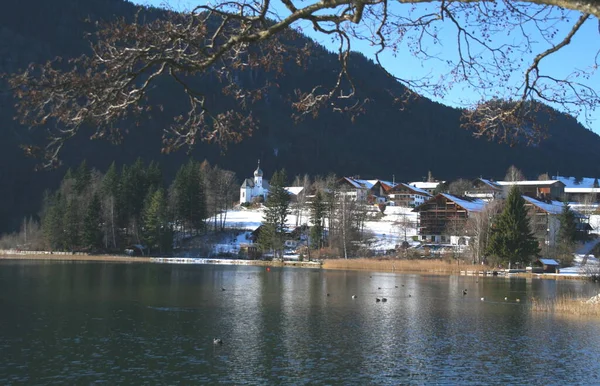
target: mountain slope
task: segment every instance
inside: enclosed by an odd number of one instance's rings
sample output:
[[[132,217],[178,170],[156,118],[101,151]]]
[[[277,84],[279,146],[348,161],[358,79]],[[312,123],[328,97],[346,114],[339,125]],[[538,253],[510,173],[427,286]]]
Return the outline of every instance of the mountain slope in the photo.
[[[322,112],[317,120],[306,120],[294,125],[291,117],[292,111],[286,99],[294,89],[330,81],[337,67],[336,56],[318,48],[312,55],[308,68],[292,70],[277,80],[279,87],[268,91],[270,96],[253,107],[253,115],[260,119],[261,127],[252,137],[232,146],[223,154],[219,148],[203,144],[194,149],[193,156],[235,171],[241,179],[252,172],[256,161],[259,157],[267,177],[276,169],[285,167],[290,175],[302,173],[352,175],[385,178],[405,181],[419,179],[431,170],[436,177],[447,179],[482,176],[501,178],[509,165],[515,164],[531,177],[543,172],[571,175],[598,175],[600,137],[582,127],[572,118],[558,114],[549,124],[549,138],[536,147],[515,146],[511,147],[473,138],[471,134],[459,126],[460,111],[423,98],[414,101],[400,110],[386,90],[390,87],[390,80],[365,57],[355,53],[350,69],[359,88],[360,95],[370,100],[367,110],[352,123],[349,119],[329,111]],[[4,5],[0,15],[0,72],[13,72],[33,61],[38,62],[57,56],[75,57],[88,49],[83,34],[94,27],[83,19],[109,19],[119,16],[131,18],[138,8],[123,0],[24,0]],[[55,187],[65,169],[51,172],[32,172],[34,161],[25,158],[18,146],[37,136],[14,121],[14,102],[7,91],[1,91],[0,99],[0,232],[16,228],[23,215],[36,213],[44,189]],[[166,81],[163,87],[157,90],[152,100],[165,106],[165,112],[145,121],[141,127],[132,127],[122,146],[87,140],[83,134],[72,141],[62,154],[66,166],[77,164],[83,159],[103,171],[113,159],[119,163],[131,162],[137,157],[160,161],[168,179],[186,158],[185,151],[166,156],[160,154],[162,131],[186,102],[181,94]],[[202,79],[202,88],[214,91],[213,102],[218,106],[227,103],[217,91],[218,85],[214,80]],[[240,82],[251,83],[269,76],[265,73],[240,74]],[[150,18],[160,17],[163,11],[156,9],[145,9],[144,16]],[[0,90],[6,90],[6,84],[1,84]]]

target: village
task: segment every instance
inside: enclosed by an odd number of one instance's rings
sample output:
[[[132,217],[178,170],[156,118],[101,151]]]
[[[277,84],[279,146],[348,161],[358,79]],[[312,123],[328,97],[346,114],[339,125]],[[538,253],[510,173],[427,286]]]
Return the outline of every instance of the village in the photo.
[[[430,177],[427,181],[402,182],[377,179],[361,179],[357,177],[339,177],[325,190],[334,191],[338,200],[351,203],[361,218],[361,237],[352,240],[352,255],[338,256],[333,256],[331,250],[322,247],[320,253],[313,251],[312,258],[393,256],[409,258],[454,258],[476,263],[488,263],[482,247],[493,216],[499,212],[510,188],[518,185],[528,211],[531,229],[539,245],[540,252],[539,269],[554,273],[561,267],[568,267],[584,259],[594,259],[592,253],[595,246],[600,217],[596,215],[599,187],[597,178],[581,178],[556,176],[541,180],[494,181],[489,179],[462,180],[457,184],[436,180]],[[256,244],[263,220],[264,204],[268,198],[270,185],[264,174],[259,162],[252,178],[245,178],[240,188],[240,203],[226,214],[227,227],[234,233],[214,242],[209,255],[214,256],[252,258],[270,258]],[[310,258],[311,242],[308,229],[312,226],[310,206],[319,188],[312,186],[285,186],[291,202],[285,242],[285,259],[289,260]],[[578,243],[568,255],[575,253],[574,260],[562,258],[559,242],[560,216],[566,202],[574,215]]]

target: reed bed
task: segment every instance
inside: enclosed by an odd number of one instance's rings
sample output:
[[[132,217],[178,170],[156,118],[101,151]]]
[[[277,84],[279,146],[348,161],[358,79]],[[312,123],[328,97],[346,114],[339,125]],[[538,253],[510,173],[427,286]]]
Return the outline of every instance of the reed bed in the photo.
[[[460,273],[460,271],[479,271],[483,269],[490,269],[480,265],[464,264],[460,264],[443,260],[419,259],[412,260],[386,259],[360,258],[356,259],[325,259],[321,268],[328,269],[368,270],[379,271],[433,273],[441,273],[445,274]]]
[[[600,316],[600,303],[596,302],[587,302],[591,299],[583,298],[575,298],[564,294],[563,296],[553,299],[546,300],[532,299],[531,306],[532,310],[536,312],[544,312],[570,315],[585,316]]]

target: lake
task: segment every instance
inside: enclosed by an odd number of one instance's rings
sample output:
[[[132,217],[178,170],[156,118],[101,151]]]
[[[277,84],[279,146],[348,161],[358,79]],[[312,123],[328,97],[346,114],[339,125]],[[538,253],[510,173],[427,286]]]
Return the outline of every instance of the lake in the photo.
[[[599,293],[599,286],[590,282],[511,278],[418,275],[291,268],[201,265],[131,264],[76,262],[2,261],[0,267],[0,384],[196,384],[203,383],[244,384],[527,384],[599,384],[600,376],[600,320],[532,313],[529,308],[531,297],[550,298],[566,293],[589,296]],[[213,345],[214,336],[224,340],[222,347]],[[388,302],[376,302],[375,297],[386,297]]]

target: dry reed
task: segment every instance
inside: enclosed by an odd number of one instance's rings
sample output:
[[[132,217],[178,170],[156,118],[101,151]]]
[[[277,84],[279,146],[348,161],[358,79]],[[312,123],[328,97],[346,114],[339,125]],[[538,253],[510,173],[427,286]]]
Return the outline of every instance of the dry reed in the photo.
[[[586,298],[574,298],[564,294],[563,296],[553,299],[546,300],[532,299],[531,306],[532,310],[538,312],[544,312],[583,316],[600,316],[600,303],[588,303]]]
[[[480,265],[465,264],[440,260],[410,260],[388,259],[359,258],[357,259],[328,259],[323,261],[323,269],[330,269],[366,270],[381,271],[414,272],[440,273],[458,273],[461,271],[479,271],[487,268]]]

